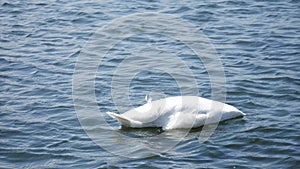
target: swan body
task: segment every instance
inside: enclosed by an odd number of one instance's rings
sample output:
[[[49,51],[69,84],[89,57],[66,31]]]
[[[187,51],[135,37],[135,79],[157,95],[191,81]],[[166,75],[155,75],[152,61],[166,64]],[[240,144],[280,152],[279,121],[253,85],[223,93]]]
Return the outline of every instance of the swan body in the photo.
[[[214,123],[238,117],[244,116],[245,114],[236,108],[230,105],[216,101],[210,100],[205,98],[194,96],[182,96],[170,97],[163,99],[152,101],[150,97],[146,96],[147,103],[139,107],[130,110],[122,114],[118,114],[111,112],[107,112],[108,115],[115,119],[119,122],[121,126],[134,128],[153,127],[161,127],[165,130],[184,128],[193,128],[202,126],[206,124]]]

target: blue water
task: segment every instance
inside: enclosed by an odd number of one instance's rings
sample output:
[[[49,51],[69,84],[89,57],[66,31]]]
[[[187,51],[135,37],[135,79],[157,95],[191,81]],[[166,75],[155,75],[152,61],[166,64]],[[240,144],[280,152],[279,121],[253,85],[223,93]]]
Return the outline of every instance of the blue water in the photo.
[[[98,1],[76,1],[1,1],[0,6],[1,25],[0,48],[0,120],[0,168],[116,168],[120,167],[137,168],[147,167],[158,168],[297,168],[300,164],[300,103],[300,59],[300,1],[295,0],[281,1],[229,1],[223,0],[166,2],[168,1]],[[213,99],[210,79],[204,63],[182,42],[159,35],[144,35],[128,38],[116,43],[96,71],[94,78],[95,100],[99,112],[105,119],[106,124],[88,119],[85,124],[90,124],[101,137],[104,146],[101,146],[85,132],[74,106],[74,74],[77,60],[85,50],[90,38],[102,27],[123,16],[146,12],[155,12],[174,15],[194,25],[209,39],[221,61],[226,81],[226,103],[233,105],[243,111],[248,116],[220,123],[209,139],[203,142],[199,141],[199,135],[202,129],[192,129],[185,137],[178,139],[181,131],[163,131],[158,128],[137,130],[133,129],[119,130],[117,122],[103,114],[107,111],[121,112],[145,103],[144,98],[147,93],[151,94],[154,100],[161,98],[183,94],[193,94],[195,88],[183,85],[183,92],[173,76],[165,72],[154,71],[148,68],[135,74],[128,85],[128,103],[116,104],[111,92],[119,90],[118,85],[112,85],[112,81],[121,77],[116,71],[123,60],[135,54],[131,67],[148,63],[138,59],[145,56],[156,59],[167,53],[186,62],[189,69],[194,74],[193,78],[197,86],[197,95]],[[163,148],[166,143],[163,137],[180,142],[169,151],[154,151],[149,154],[149,147],[142,147],[137,140],[152,140],[142,145],[159,145]],[[128,153],[127,158],[105,149],[110,146],[110,150]],[[182,81],[189,82],[189,77],[183,73],[178,73]],[[117,133],[127,138],[118,140],[110,133]],[[117,147],[125,142],[131,143],[134,147]],[[115,32],[104,32],[103,37],[111,37]],[[164,61],[155,63],[166,65]],[[162,138],[154,140],[158,134]],[[93,89],[86,89],[87,94]]]

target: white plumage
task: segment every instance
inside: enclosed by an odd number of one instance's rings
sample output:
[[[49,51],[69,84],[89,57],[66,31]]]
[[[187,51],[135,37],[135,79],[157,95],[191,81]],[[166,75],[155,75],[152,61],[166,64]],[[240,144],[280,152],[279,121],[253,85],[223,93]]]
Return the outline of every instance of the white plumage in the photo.
[[[151,127],[161,127],[165,130],[184,128],[193,128],[202,126],[206,124],[214,123],[237,117],[244,116],[245,114],[236,108],[230,105],[223,103],[195,96],[182,96],[170,97],[154,101],[148,96],[146,96],[147,103],[139,107],[130,110],[122,114],[118,114],[110,112],[107,112],[107,114],[114,118],[119,122],[121,126],[136,128]]]

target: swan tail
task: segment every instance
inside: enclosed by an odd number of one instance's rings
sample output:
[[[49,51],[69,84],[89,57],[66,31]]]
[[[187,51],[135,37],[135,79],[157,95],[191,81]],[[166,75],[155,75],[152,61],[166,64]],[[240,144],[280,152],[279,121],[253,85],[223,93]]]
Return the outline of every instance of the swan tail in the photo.
[[[120,124],[122,126],[130,127],[131,125],[131,124],[130,120],[126,118],[121,116],[121,115],[111,112],[107,112],[108,115],[117,120]]]

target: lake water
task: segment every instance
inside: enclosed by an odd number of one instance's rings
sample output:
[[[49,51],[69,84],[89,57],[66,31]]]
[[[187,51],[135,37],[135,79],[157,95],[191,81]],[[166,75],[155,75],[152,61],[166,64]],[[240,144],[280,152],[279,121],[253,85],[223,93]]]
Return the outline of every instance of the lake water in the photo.
[[[1,24],[0,67],[0,137],[0,168],[152,168],[296,168],[300,166],[300,19],[300,0],[276,1],[230,1],[222,0],[200,1],[127,1],[54,1],[1,1],[0,6]],[[236,107],[248,115],[220,123],[207,140],[201,141],[200,134],[214,126],[208,126],[187,132],[183,130],[166,131],[156,128],[119,130],[117,122],[107,116],[104,112],[111,111],[120,113],[145,103],[144,96],[150,93],[154,100],[170,96],[185,95],[196,95],[208,98],[218,98]],[[201,41],[204,37],[211,46],[198,56],[195,51],[201,49],[184,42],[191,40]],[[167,27],[156,26],[144,14],[149,12],[158,16]],[[218,76],[222,83],[211,83],[215,74],[210,74],[208,63],[213,63],[211,67],[220,70]],[[162,20],[174,15],[183,21],[179,25],[176,19]],[[205,59],[206,54],[212,52],[215,57],[210,61]],[[196,32],[188,32],[188,24],[195,25]],[[83,75],[85,67],[90,76],[76,76],[76,74]],[[83,67],[79,67],[84,58],[88,60]],[[142,16],[143,20],[133,20],[138,16]],[[183,34],[182,39],[174,38]],[[134,19],[128,22],[125,17]],[[129,27],[139,25],[138,29]],[[117,36],[123,37],[115,42]],[[100,29],[106,25],[107,30]],[[122,16],[126,23],[122,24]],[[150,33],[146,31],[159,30]],[[184,27],[181,33],[180,26]]]

